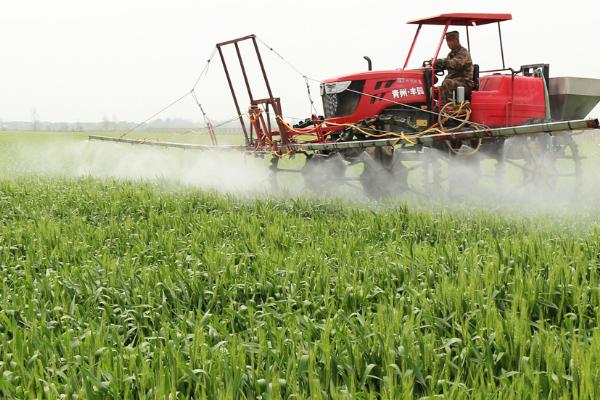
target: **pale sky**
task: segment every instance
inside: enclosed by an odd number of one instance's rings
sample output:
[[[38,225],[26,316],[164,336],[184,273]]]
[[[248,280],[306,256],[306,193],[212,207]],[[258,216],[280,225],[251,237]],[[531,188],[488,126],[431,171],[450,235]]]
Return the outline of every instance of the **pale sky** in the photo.
[[[40,119],[52,121],[98,121],[106,117],[140,122],[190,89],[217,42],[253,33],[271,46],[299,70],[311,78],[320,79],[366,70],[365,54],[373,59],[375,69],[394,69],[402,66],[416,27],[404,24],[408,20],[451,12],[486,12],[511,13],[514,19],[502,24],[506,64],[515,68],[523,64],[549,62],[551,76],[576,76],[600,79],[600,57],[596,38],[600,21],[600,4],[596,1],[543,2],[504,0],[439,2],[428,0],[412,2],[395,0],[365,1],[266,0],[261,2],[222,0],[218,1],[92,0],[1,0],[0,8],[0,119],[30,121],[34,107]],[[284,114],[291,117],[309,117],[310,111],[304,80],[297,73],[267,49],[261,47],[275,96],[281,96]],[[197,87],[199,99],[212,119],[222,120],[236,115],[219,59],[215,56],[207,75]],[[473,59],[484,69],[501,66],[496,25],[475,28],[470,31]],[[441,27],[425,27],[410,67],[419,66],[421,61],[432,56],[441,32]],[[201,121],[201,115],[190,97],[159,117],[180,117]],[[312,84],[312,93],[321,113],[318,85]],[[260,84],[260,76],[249,60],[249,74]],[[229,54],[231,69],[236,70],[235,54]],[[246,93],[243,84],[238,82],[239,95]],[[241,95],[242,109],[247,108],[246,99]],[[449,50],[443,45],[442,55]]]

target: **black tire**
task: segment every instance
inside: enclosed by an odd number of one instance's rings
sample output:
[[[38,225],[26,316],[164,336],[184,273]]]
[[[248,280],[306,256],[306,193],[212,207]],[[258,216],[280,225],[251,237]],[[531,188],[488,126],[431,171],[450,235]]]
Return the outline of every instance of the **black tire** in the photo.
[[[404,164],[398,159],[394,157],[393,150],[382,148],[373,148],[373,150],[367,153],[366,151],[360,156],[363,161],[364,168],[360,178],[360,182],[366,195],[370,198],[377,199],[394,196],[398,196],[408,190],[408,170]]]
[[[581,182],[581,166],[582,158],[579,153],[578,145],[571,136],[563,135],[552,136],[544,135],[540,136],[523,138],[518,141],[513,142],[513,147],[518,144],[517,148],[513,150],[510,158],[514,160],[522,159],[522,180],[521,187],[531,190],[556,191],[562,186],[561,190],[570,190],[577,191]],[[573,185],[567,185],[563,179],[561,185],[558,184],[561,177],[567,177],[573,181]]]
[[[344,183],[346,166],[342,158],[339,154],[335,153],[333,155],[317,154],[309,155],[302,170],[306,189],[316,193],[328,193],[340,186]]]

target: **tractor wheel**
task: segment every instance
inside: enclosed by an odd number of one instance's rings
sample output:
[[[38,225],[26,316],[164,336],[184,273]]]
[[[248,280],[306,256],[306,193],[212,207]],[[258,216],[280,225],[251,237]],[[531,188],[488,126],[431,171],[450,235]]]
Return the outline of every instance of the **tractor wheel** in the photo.
[[[545,136],[527,138],[524,148],[523,184],[527,187],[553,191],[556,187],[558,173],[556,163],[556,155],[552,150],[552,138]]]
[[[311,191],[318,193],[328,193],[341,185],[345,182],[345,174],[346,166],[341,156],[337,153],[332,155],[318,154],[309,155],[307,159],[302,171],[306,188]]]
[[[553,136],[545,135],[534,137],[522,138],[512,144],[518,144],[523,164],[510,163],[520,167],[522,171],[522,186],[528,190],[536,190],[540,193],[553,192],[557,190],[577,190],[581,182],[581,158],[577,144],[571,136]],[[568,184],[562,177],[571,179],[573,184]]]
[[[393,148],[385,148],[381,147],[371,149],[362,153],[360,157],[364,164],[364,168],[360,178],[361,184],[366,195],[370,198],[377,199],[401,194],[408,189],[407,182],[408,170],[401,160],[394,157]]]

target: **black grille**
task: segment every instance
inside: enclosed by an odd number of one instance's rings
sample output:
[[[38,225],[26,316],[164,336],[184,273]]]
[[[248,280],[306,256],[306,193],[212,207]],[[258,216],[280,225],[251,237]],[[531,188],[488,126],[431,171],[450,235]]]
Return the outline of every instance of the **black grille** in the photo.
[[[325,116],[327,118],[346,116],[353,114],[357,107],[362,93],[356,93],[358,92],[362,92],[366,81],[362,80],[359,81],[353,81],[345,91],[335,94],[324,94],[322,97]]]
[[[330,117],[335,117],[336,115],[337,110],[338,106],[338,94],[325,94],[321,97],[323,97],[323,104],[325,117],[329,118]]]

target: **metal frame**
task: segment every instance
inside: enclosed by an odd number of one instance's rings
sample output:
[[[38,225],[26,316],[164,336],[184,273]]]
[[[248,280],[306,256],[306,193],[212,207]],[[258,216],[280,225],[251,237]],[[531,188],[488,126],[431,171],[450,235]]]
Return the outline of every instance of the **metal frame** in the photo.
[[[431,71],[431,83],[433,88],[435,84],[435,65],[441,50],[441,47],[445,39],[445,36],[448,30],[449,24],[450,23],[446,23],[446,24],[443,31],[435,54],[432,60]],[[430,106],[433,110],[434,104],[434,97],[432,94],[431,98],[431,102]],[[440,104],[440,98],[441,94],[438,90],[438,97],[437,95],[438,104]]]
[[[234,103],[244,135],[247,147],[255,145],[252,133],[256,131],[258,141],[263,145],[266,135],[270,135],[275,133],[281,135],[281,149],[275,148],[272,150],[277,151],[286,150],[289,140],[288,135],[288,131],[285,125],[281,123],[282,117],[282,113],[280,99],[274,97],[271,88],[266,72],[260,51],[254,34],[216,44]],[[238,101],[236,92],[233,86],[230,73],[223,53],[222,48],[232,44],[235,46],[237,57],[251,104],[249,112],[256,115],[259,113],[259,106],[264,104],[266,115],[266,124],[251,124],[249,134]],[[264,99],[254,100],[250,82],[247,75],[239,44],[248,40],[252,42],[268,94],[268,98]],[[271,132],[271,125],[270,116],[271,108],[276,117],[279,132]],[[277,145],[272,140],[271,145]]]
[[[404,65],[402,69],[406,69],[407,66],[411,56],[418,37],[421,29],[422,28],[422,24],[419,24],[416,32],[414,37],[410,48],[406,58],[405,61]]]
[[[497,23],[499,37],[501,58],[502,62],[502,70],[506,70],[501,27],[500,22],[512,19],[511,14],[443,14],[438,16],[411,21],[407,22],[410,24],[418,24],[418,26],[402,69],[406,69],[410,60],[420,32],[423,25],[443,25],[444,27],[439,43],[432,61],[431,69],[432,83],[432,87],[435,80],[435,63],[438,58],[441,48],[443,42],[449,26],[457,25],[466,27],[467,45],[470,52],[470,44],[469,25],[475,26],[493,23]],[[433,108],[434,96],[431,96],[431,105]]]

